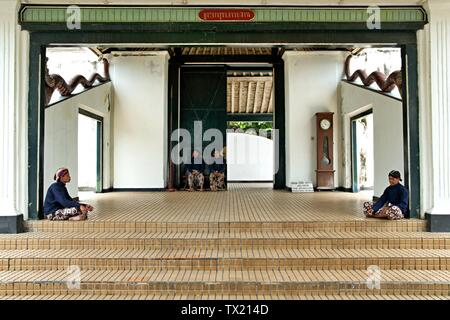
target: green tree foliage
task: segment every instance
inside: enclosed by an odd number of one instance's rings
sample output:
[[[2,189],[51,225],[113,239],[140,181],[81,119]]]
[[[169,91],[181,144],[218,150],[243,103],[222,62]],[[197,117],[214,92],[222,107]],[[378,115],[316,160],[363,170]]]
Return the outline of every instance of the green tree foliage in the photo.
[[[231,121],[229,122],[228,123],[228,128],[231,129],[241,129],[245,131],[245,130],[250,129],[254,129],[257,131],[260,129],[272,130],[273,128],[273,123],[264,121],[265,122],[249,121]]]

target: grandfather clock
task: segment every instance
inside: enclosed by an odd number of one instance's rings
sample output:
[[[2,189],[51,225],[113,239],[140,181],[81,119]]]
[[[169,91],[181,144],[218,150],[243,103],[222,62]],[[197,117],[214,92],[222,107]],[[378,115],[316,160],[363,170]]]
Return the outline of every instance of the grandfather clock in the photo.
[[[318,190],[334,190],[334,174],[335,170],[333,169],[334,165],[333,152],[333,112],[321,112],[316,114],[317,145],[317,160],[316,181]]]

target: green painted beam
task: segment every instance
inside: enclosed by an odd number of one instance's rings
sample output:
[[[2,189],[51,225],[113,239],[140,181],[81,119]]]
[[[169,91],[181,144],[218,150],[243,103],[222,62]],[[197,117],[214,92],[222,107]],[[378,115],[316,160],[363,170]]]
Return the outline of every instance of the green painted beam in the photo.
[[[167,7],[145,6],[80,6],[81,23],[95,23],[99,24],[124,23],[204,23],[199,17],[199,12],[203,9],[235,9],[239,7]],[[371,15],[366,7],[318,7],[310,6],[306,7],[240,7],[254,11],[254,18],[244,24],[265,22],[282,23],[302,22],[311,23],[365,23]],[[19,15],[19,23],[66,23],[67,17],[71,15],[67,10],[68,6],[60,5],[22,5]],[[427,23],[427,16],[425,10],[419,6],[407,6],[401,7],[379,6],[381,23]]]
[[[180,44],[185,44],[189,45],[196,44],[251,43],[275,44],[284,43],[288,44],[305,43],[311,44],[316,43],[320,44],[331,43],[356,44],[356,47],[359,43],[366,44],[370,43],[377,44],[416,44],[416,30],[398,31],[386,31],[354,30],[336,31],[332,32],[323,30],[288,32],[268,32],[269,28],[264,32],[251,32],[253,31],[235,33],[231,32],[201,32],[197,31],[189,32],[151,32],[141,31],[119,32],[100,31],[94,32],[88,32],[84,29],[79,32],[56,31],[31,32],[34,41],[38,42],[42,45],[67,44],[72,44],[76,45],[83,44],[97,44],[152,43],[156,43],[161,45]]]
[[[403,105],[403,123],[404,155],[404,175],[405,185],[408,187],[410,195],[410,218],[420,218],[420,168],[419,119],[418,76],[418,59],[417,46],[411,45],[404,45],[402,48],[402,76],[404,83],[402,87]]]
[[[179,22],[181,23],[169,23],[165,22],[153,23],[97,23],[83,22],[80,29],[71,30],[67,28],[66,23],[32,22],[23,22],[20,27],[24,30],[44,32],[57,31],[63,31],[68,34],[74,34],[84,32],[96,32],[100,31],[117,32],[127,32],[125,31],[138,32],[143,31],[147,32],[158,33],[164,37],[168,33],[179,33],[184,36],[196,32],[224,33],[222,32],[233,33],[237,36],[240,33],[265,33],[276,32],[297,32],[302,31],[313,32],[327,32],[332,34],[337,31],[361,31],[375,33],[386,31],[416,31],[424,27],[424,22],[405,22],[401,23],[391,22],[386,22],[381,25],[381,30],[369,30],[365,22],[277,22],[239,23],[235,22],[225,23],[215,22],[193,23]],[[273,40],[277,37],[269,37]]]
[[[273,121],[273,114],[258,114],[238,113],[228,113],[227,116],[227,121]]]

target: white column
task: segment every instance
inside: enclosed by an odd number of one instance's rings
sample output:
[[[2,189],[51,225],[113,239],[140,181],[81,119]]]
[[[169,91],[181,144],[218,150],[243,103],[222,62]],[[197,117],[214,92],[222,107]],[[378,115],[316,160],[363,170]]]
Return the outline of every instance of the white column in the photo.
[[[446,0],[428,0],[426,7],[428,14],[429,23],[424,30],[418,33],[419,57],[419,77],[420,114],[421,156],[422,204],[423,210],[433,215],[438,214],[450,215],[450,88],[450,2]]]
[[[27,206],[26,201],[26,153],[27,149],[26,138],[26,101],[24,97],[27,93],[26,84],[28,71],[26,65],[27,57],[28,38],[26,32],[21,32],[17,23],[18,0],[0,0],[0,217],[9,216],[15,216],[25,213]]]

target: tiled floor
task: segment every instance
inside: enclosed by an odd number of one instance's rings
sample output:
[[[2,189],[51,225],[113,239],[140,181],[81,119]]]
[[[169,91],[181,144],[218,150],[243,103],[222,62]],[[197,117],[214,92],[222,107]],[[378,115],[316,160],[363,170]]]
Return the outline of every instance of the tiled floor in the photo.
[[[284,190],[273,190],[270,184],[259,183],[249,184],[229,184],[229,191],[216,192],[189,192],[185,191],[167,192],[119,192],[99,194],[85,193],[80,194],[81,201],[91,204],[96,208],[89,216],[89,221],[83,223],[36,221],[28,223],[31,231],[49,231],[118,232],[170,232],[193,231],[203,238],[202,232],[213,232],[253,231],[257,229],[271,230],[308,231],[367,231],[369,226],[372,231],[422,231],[425,227],[424,221],[414,219],[391,222],[374,219],[367,219],[363,216],[362,209],[363,202],[371,199],[372,193],[367,191],[356,194],[343,192],[292,193]]]
[[[363,202],[371,199],[372,193],[367,191],[357,194],[341,192],[292,193],[284,190],[272,190],[271,184],[259,183],[248,184],[236,183],[229,183],[229,191],[213,192],[189,192],[185,191],[167,192],[130,192],[97,194],[89,193],[80,194],[81,201],[85,201],[97,208],[91,216],[91,220],[128,221],[177,222],[251,222],[298,221],[326,221],[363,220],[362,207]]]
[[[281,299],[448,299],[450,295],[450,234],[424,233],[426,225],[422,220],[385,221],[365,218],[361,211],[362,203],[372,197],[370,192],[356,194],[337,192],[326,192],[303,194],[272,190],[267,184],[232,184],[227,192],[133,192],[98,194],[81,194],[81,199],[96,207],[88,221],[80,222],[27,221],[30,232],[18,235],[0,235],[0,298],[11,299]],[[80,289],[69,289],[67,283],[67,270],[72,266],[79,266],[81,274]],[[381,271],[380,288],[375,290],[367,286],[367,269],[374,266]]]

